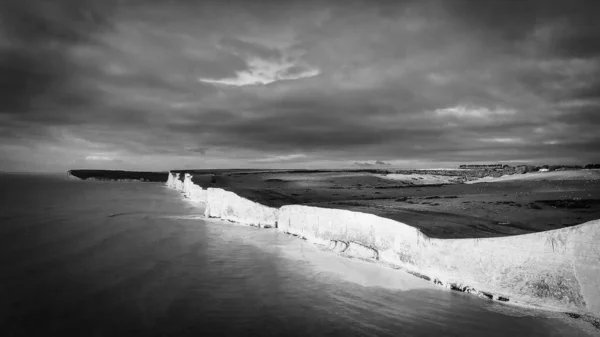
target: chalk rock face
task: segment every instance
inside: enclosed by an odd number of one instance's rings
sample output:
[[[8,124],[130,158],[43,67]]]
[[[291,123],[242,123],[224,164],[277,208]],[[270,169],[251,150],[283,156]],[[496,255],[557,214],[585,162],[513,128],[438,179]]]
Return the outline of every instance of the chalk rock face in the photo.
[[[172,173],[170,171],[168,174],[168,178],[166,184],[166,186],[170,188],[174,188],[174,178]]]
[[[314,243],[321,244],[341,254],[379,261],[404,268],[408,271],[428,278],[441,285],[491,298],[544,307],[550,309],[590,314],[600,317],[600,220],[592,221],[578,226],[530,234],[497,238],[467,239],[436,239],[428,237],[415,228],[403,223],[369,214],[344,210],[295,205],[284,206],[279,209],[265,206],[219,188],[209,188],[205,190],[191,181],[192,176],[187,173],[182,183],[177,174],[169,174],[168,186],[182,191],[193,201],[206,202],[205,215],[250,225],[265,227],[276,227],[280,231],[298,236]]]
[[[234,193],[217,188],[208,188],[206,194],[207,204],[205,211],[205,216],[220,218],[240,223],[262,227],[277,227],[278,209],[265,206],[241,197]]]
[[[205,203],[207,202],[207,190],[203,189],[199,186],[194,184],[192,184],[188,193],[186,196],[192,201],[196,202]]]
[[[410,247],[416,249],[418,242],[429,239],[417,229],[390,219],[383,218],[370,214],[344,210],[295,205],[288,205],[280,208],[278,227],[280,231],[304,237],[308,240],[321,243],[333,240],[345,242],[351,249],[351,243],[365,247],[371,248],[379,252],[390,251],[396,247],[403,249]]]
[[[180,174],[178,173],[176,173],[174,179],[174,188],[180,191],[183,191],[183,183],[180,179]]]
[[[472,239],[431,239],[416,229],[396,221],[358,212],[294,205],[280,208],[278,223],[278,230],[305,238],[310,241],[327,245],[334,250],[352,256],[383,261],[429,277],[451,288],[474,288],[497,298],[504,298],[517,302],[562,310],[591,313],[600,317],[600,235],[600,220],[589,222],[578,226],[540,233],[498,238]]]
[[[344,242],[345,241],[334,240],[330,240],[327,246],[329,250],[336,252],[341,253],[345,252],[348,247],[348,243]]]
[[[189,198],[192,186],[194,185],[191,179],[192,177],[192,175],[187,173],[184,174],[183,187],[183,192],[185,196]]]
[[[600,244],[600,221],[596,220],[577,226],[544,232],[500,238],[442,240],[432,238],[419,254],[414,255],[414,263],[421,266],[423,271],[450,283],[466,284],[474,288],[496,294],[500,294],[525,304],[542,305],[548,308],[588,312],[600,316]]]
[[[169,172],[167,181],[165,186],[179,190],[183,192],[185,197],[195,202],[206,203],[207,195],[207,191],[200,186],[193,183],[191,174],[185,174],[183,183],[179,178],[179,174]]]
[[[349,242],[348,247],[343,253],[353,256],[365,259],[379,259],[378,251],[372,247],[364,246],[355,242]]]

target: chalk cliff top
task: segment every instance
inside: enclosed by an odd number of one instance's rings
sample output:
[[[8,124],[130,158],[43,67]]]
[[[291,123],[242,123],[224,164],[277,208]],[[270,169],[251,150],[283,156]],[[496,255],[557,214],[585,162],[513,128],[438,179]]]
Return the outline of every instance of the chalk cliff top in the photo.
[[[594,178],[600,175],[598,171],[587,170],[518,174],[503,178],[481,180],[476,184],[464,184],[460,177],[451,172],[446,175],[429,174],[425,171],[420,171],[389,174],[376,170],[348,171],[313,171],[204,170],[200,171],[171,171],[182,173],[191,173],[193,182],[205,188],[216,187],[231,191],[243,197],[267,206],[277,207],[295,204],[344,209],[369,213],[407,223],[418,228],[428,236],[442,238],[494,237],[530,233],[572,226],[600,218],[600,180]],[[539,179],[538,177],[555,177],[552,179]]]

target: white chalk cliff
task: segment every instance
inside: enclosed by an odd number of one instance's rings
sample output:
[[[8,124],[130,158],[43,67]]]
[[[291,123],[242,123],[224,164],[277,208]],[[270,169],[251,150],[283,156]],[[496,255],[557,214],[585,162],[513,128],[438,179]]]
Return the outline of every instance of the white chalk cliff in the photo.
[[[208,188],[206,202],[205,215],[209,217],[214,217],[246,224],[253,225],[260,227],[276,227],[278,216],[278,209],[262,205],[239,196],[232,192],[217,188]]]
[[[538,233],[497,238],[467,239],[440,239],[430,238],[415,228],[403,223],[369,214],[344,210],[292,205],[275,208],[265,206],[239,196],[232,192],[217,188],[205,189],[192,183],[192,175],[186,174],[182,183],[178,174],[169,174],[167,185],[182,192],[190,200],[206,204],[204,215],[261,227],[273,227],[282,232],[298,236],[346,255],[375,261],[404,269],[409,272],[450,288],[473,293],[490,298],[522,305],[536,306],[545,309],[600,316],[600,219],[576,226]]]

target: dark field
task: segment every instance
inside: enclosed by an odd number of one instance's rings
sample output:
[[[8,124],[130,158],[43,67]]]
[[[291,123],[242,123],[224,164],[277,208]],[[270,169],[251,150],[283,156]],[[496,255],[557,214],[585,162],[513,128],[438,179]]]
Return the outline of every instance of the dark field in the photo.
[[[91,179],[96,180],[135,180],[149,182],[166,182],[168,176],[168,172],[148,172],[138,171],[140,172],[132,171],[110,170],[71,170],[67,173],[69,174],[83,180]]]

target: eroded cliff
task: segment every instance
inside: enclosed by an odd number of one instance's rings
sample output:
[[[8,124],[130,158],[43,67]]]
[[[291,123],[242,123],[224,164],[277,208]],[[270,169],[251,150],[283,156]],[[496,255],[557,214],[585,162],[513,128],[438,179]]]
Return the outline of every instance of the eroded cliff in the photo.
[[[275,227],[280,231],[298,236],[348,256],[371,260],[399,268],[449,288],[472,293],[492,299],[553,310],[600,316],[600,219],[576,226],[538,233],[497,238],[467,239],[435,239],[404,223],[370,214],[345,210],[297,205],[290,205],[279,208],[268,207],[241,197],[232,192],[217,188],[204,189],[193,183],[188,173],[182,182],[178,173],[169,175],[167,185],[181,191],[191,200],[206,203],[204,215],[261,227]]]

